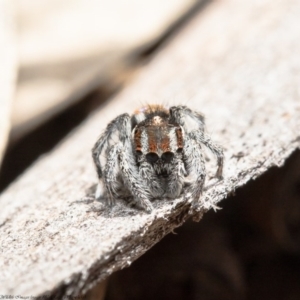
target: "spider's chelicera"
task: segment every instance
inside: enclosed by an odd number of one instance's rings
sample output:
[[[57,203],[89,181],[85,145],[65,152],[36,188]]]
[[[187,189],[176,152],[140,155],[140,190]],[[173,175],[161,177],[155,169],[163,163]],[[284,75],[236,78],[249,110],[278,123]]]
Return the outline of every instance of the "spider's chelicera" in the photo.
[[[222,148],[214,144],[205,133],[205,124],[203,115],[185,106],[173,106],[169,110],[160,105],[149,105],[134,112],[132,116],[126,113],[118,116],[108,124],[106,129],[94,146],[92,152],[93,159],[96,167],[100,183],[104,184],[104,191],[101,196],[99,187],[95,197],[107,199],[110,205],[114,204],[117,198],[131,199],[134,204],[144,209],[148,212],[152,211],[151,200],[163,198],[178,198],[183,190],[187,198],[192,198],[192,205],[198,205],[206,177],[204,157],[202,148],[203,144],[216,155],[218,168],[216,174],[217,179],[222,177],[223,163],[223,152]],[[106,161],[102,163],[99,156],[105,152]],[[117,142],[113,141],[113,136],[116,132],[118,138]],[[192,127],[189,123],[195,123]]]

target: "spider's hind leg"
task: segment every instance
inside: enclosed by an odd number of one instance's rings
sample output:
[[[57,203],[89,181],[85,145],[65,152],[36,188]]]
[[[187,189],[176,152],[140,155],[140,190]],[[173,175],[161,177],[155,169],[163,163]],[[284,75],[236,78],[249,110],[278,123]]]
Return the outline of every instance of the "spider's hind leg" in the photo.
[[[186,118],[189,117],[194,121],[195,121],[198,126],[198,129],[200,129],[204,131],[205,127],[205,117],[201,113],[192,110],[186,106],[174,106],[170,108],[170,122],[173,122],[178,124],[184,128],[186,130],[187,130],[186,125]]]
[[[189,108],[185,106],[174,106],[170,108],[170,121],[178,124],[184,128],[187,133],[188,129],[186,125],[186,118],[189,117],[197,123],[198,127],[197,129],[193,131],[188,135],[198,143],[200,148],[202,143],[208,148],[216,155],[218,168],[216,174],[217,179],[222,179],[223,169],[224,158],[223,149],[217,145],[212,142],[209,136],[205,134],[205,119],[203,115],[196,111],[194,111]]]
[[[151,202],[150,203],[151,195],[149,189],[141,178],[139,174],[138,168],[136,164],[132,149],[132,146],[129,140],[124,146],[119,143],[118,155],[119,163],[119,167],[122,178],[124,185],[131,193],[133,197],[133,202],[138,206],[150,213],[153,208]]]
[[[204,158],[202,152],[201,146],[198,145],[197,142],[188,136],[186,136],[186,142],[184,147],[183,156],[184,161],[186,166],[189,179],[188,186],[186,190],[186,198],[192,198],[192,208],[195,208],[199,206],[200,197],[202,193],[206,175]]]
[[[215,154],[217,158],[217,165],[218,167],[215,175],[220,181],[223,177],[223,172],[224,158],[223,149],[219,146],[212,142],[209,136],[207,135],[202,131],[198,130],[194,130],[189,134],[192,139],[194,139],[200,146],[200,143],[204,144],[207,148],[211,150],[213,154]]]

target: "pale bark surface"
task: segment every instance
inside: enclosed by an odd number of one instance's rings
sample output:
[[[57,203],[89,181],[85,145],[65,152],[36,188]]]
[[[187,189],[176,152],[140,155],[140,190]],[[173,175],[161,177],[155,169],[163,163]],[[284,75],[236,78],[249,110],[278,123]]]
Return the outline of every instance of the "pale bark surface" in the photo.
[[[0,64],[1,68],[0,77],[0,165],[5,150],[10,129],[11,110],[13,98],[13,94],[15,89],[15,85],[17,70],[17,63],[16,48],[14,27],[13,12],[13,8],[9,0],[0,1]]]
[[[1,256],[0,280],[0,294],[29,295],[38,295],[49,293],[58,297],[83,293],[118,269],[128,266],[164,236],[187,219],[190,204],[184,202],[182,198],[172,201],[163,200],[154,202],[154,211],[150,214],[128,207],[121,200],[111,211],[96,202],[84,201],[84,197],[91,194],[97,181],[90,150],[97,137],[111,119],[124,112],[132,112],[139,103],[155,103],[185,104],[204,113],[207,118],[207,128],[213,139],[225,148],[225,158],[224,181],[206,190],[201,199],[202,213],[211,208],[237,188],[260,175],[272,166],[281,166],[285,160],[300,144],[300,103],[299,99],[300,49],[300,3],[296,0],[281,1],[261,0],[246,2],[237,0],[215,1],[206,11],[192,20],[141,72],[134,82],[109,103],[94,114],[53,151],[42,158],[1,196],[0,231]],[[207,164],[208,178],[215,173],[215,160],[211,159]]]

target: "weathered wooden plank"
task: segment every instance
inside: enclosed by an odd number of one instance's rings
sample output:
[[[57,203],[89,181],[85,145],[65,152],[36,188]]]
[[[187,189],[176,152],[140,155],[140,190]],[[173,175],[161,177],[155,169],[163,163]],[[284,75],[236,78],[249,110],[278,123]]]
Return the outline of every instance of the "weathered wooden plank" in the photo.
[[[13,93],[15,89],[15,85],[17,69],[17,60],[15,44],[15,37],[12,7],[9,1],[1,1],[0,4],[0,64],[1,68],[0,77],[0,165],[4,153],[10,128],[11,110],[13,97]]]
[[[140,1],[136,0],[124,1],[117,0],[103,1],[94,0],[87,3],[83,0],[67,1],[63,2],[50,0],[42,1],[37,0],[29,1],[17,0],[16,4],[19,33],[20,72],[12,116],[12,130],[11,139],[15,141],[55,115],[81,99],[100,85],[108,85],[112,89],[120,83],[120,76],[116,75],[124,70],[129,71],[129,56],[136,48],[155,41],[179,18],[196,5],[202,0],[166,0],[162,5],[161,1]]]
[[[168,102],[173,104],[182,103],[201,111],[207,116],[207,127],[213,138],[224,146],[226,159],[223,183],[208,188],[201,199],[202,213],[213,207],[238,187],[255,178],[272,166],[280,166],[288,155],[300,145],[300,113],[299,86],[300,60],[299,1],[293,0],[282,1],[260,0],[245,2],[237,0],[215,1],[203,14],[198,16],[149,64],[142,70],[137,79],[113,100],[99,110],[52,152],[41,159],[16,182],[9,187],[0,199],[2,209],[0,215],[1,266],[0,270],[1,294],[36,295],[47,293],[60,298],[64,295],[77,295],[84,293],[98,281],[102,280],[118,269],[128,266],[165,235],[188,218],[189,203],[184,202],[182,198],[172,201],[163,200],[154,202],[155,210],[150,214],[130,208],[120,202],[109,212],[101,203],[86,201],[82,199],[92,191],[97,181],[90,154],[90,150],[96,138],[110,120],[117,115],[126,111],[131,112],[141,102]],[[214,160],[207,162],[208,175],[213,175],[215,170]]]

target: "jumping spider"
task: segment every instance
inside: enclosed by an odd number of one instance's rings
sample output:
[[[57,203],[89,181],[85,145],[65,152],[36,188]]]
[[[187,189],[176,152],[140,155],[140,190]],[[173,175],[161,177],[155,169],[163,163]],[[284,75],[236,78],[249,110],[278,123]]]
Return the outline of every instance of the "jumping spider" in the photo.
[[[184,188],[186,198],[192,198],[192,206],[197,207],[203,188],[206,175],[202,144],[212,151],[217,157],[218,168],[215,176],[221,180],[223,167],[223,149],[215,145],[205,133],[204,128],[205,123],[203,115],[184,106],[173,106],[168,110],[160,105],[149,105],[134,112],[132,116],[126,113],[118,116],[108,124],[106,129],[93,147],[92,154],[100,182],[104,183],[105,187],[104,198],[107,198],[109,205],[113,205],[116,198],[131,198],[134,204],[142,208],[148,212],[152,212],[151,200],[164,197],[173,199],[179,197]],[[99,156],[105,151],[106,160],[104,169]],[[113,134],[117,134],[119,140],[113,144],[112,139]],[[188,129],[188,118],[196,129]],[[96,194],[96,198],[100,197],[99,185]]]

